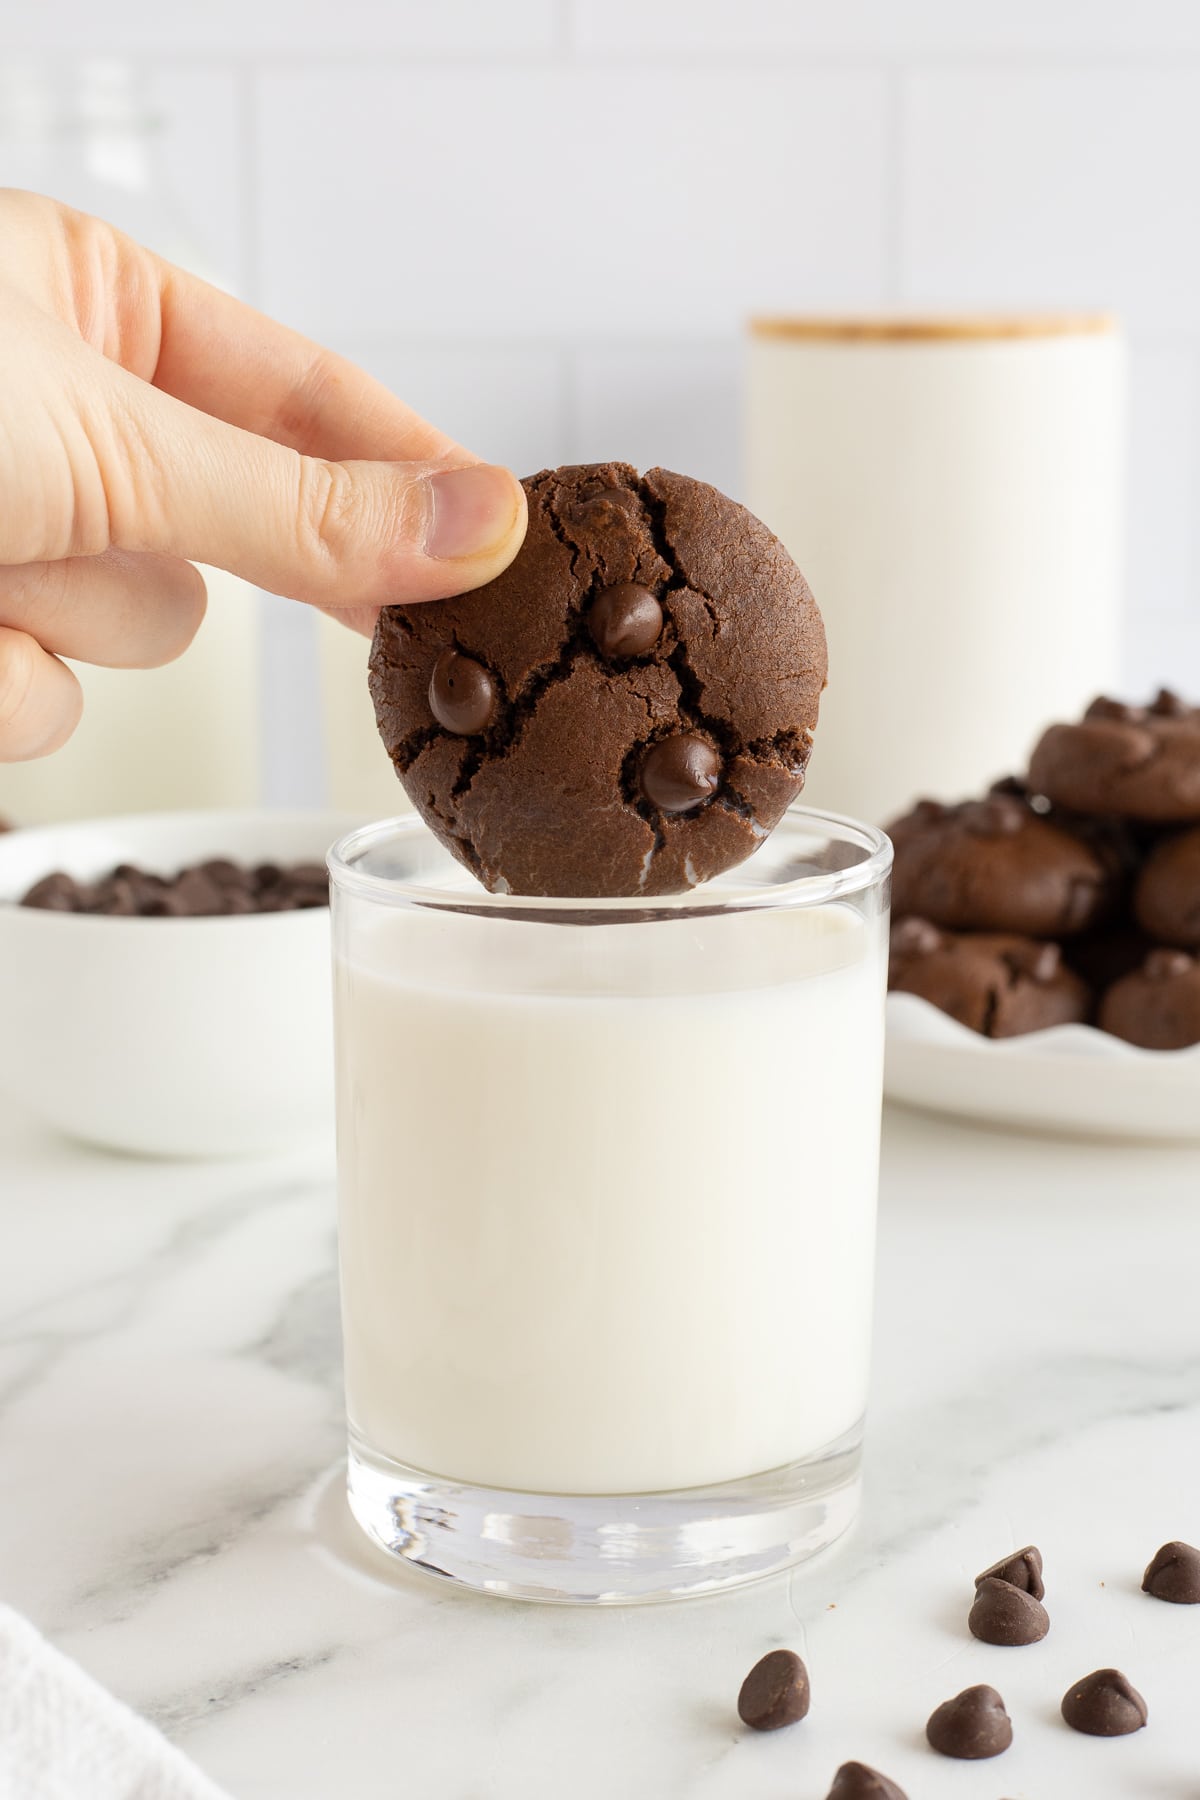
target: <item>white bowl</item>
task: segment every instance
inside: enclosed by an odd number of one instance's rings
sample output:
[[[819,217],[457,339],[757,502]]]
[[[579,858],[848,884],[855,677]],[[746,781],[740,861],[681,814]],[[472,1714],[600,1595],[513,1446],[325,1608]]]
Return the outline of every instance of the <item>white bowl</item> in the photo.
[[[36,880],[56,869],[90,880],[126,861],[162,874],[219,855],[244,863],[316,861],[354,821],[339,814],[259,811],[143,815],[14,831],[0,836],[0,1090],[67,1135],[115,1149],[166,1156],[230,1156],[258,1153],[327,1137],[332,1129],[332,1047],[329,910],[195,918],[94,916],[49,912],[13,904]]]
[[[1200,1140],[1200,1046],[1170,1051],[1145,1050],[1087,1025],[1064,1025],[1004,1040],[983,1037],[914,995],[895,991],[888,996],[885,1091],[889,1098],[920,1108],[1020,1128],[1102,1138],[1189,1141]]]

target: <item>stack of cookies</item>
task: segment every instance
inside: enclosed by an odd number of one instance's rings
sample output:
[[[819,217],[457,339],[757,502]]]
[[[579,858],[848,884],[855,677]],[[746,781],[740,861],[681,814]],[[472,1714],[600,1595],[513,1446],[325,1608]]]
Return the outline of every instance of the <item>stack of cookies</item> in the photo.
[[[984,798],[950,805],[924,799],[888,828],[895,846],[894,915],[890,987],[921,996],[972,1029],[990,1037],[1009,1037],[1064,1023],[1087,1022],[1145,1048],[1168,1051],[1200,1042],[1200,712],[1164,689],[1148,708],[1098,698],[1079,723],[1051,725],[1033,751],[1028,776],[1002,779]]]

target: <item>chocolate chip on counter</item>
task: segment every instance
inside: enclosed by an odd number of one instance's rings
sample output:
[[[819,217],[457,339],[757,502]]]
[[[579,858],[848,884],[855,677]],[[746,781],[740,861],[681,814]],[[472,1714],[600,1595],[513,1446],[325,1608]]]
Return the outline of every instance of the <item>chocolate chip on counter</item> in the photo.
[[[997,1562],[976,1577],[976,1586],[989,1579],[995,1579],[1003,1581],[1032,1595],[1035,1600],[1044,1600],[1043,1562],[1040,1550],[1030,1545]]]
[[[989,1644],[1012,1647],[1028,1645],[1042,1640],[1049,1631],[1049,1618],[1045,1608],[1032,1594],[998,1578],[988,1577],[978,1583],[968,1622],[971,1633],[978,1639]]]
[[[961,1760],[979,1760],[994,1757],[1011,1746],[1013,1736],[1012,1725],[1000,1695],[990,1686],[978,1685],[969,1688],[937,1708],[927,1721],[926,1734],[930,1746],[942,1755]]]
[[[85,892],[75,878],[59,870],[44,877],[31,887],[21,900],[23,906],[51,911],[78,912],[84,910]]]
[[[591,604],[587,617],[588,627],[598,650],[606,657],[614,660],[631,658],[648,653],[659,641],[663,625],[663,612],[660,602],[651,590],[632,582],[623,582],[602,590]]]
[[[787,1649],[779,1649],[768,1653],[755,1664],[743,1682],[738,1696],[737,1711],[744,1724],[758,1731],[772,1731],[800,1721],[808,1714],[810,1703],[810,1683],[804,1663],[796,1653]]]
[[[721,759],[716,750],[702,737],[686,733],[667,737],[652,745],[642,765],[641,786],[646,798],[661,811],[672,814],[688,812],[699,806],[715,793],[720,783]]]
[[[842,1765],[837,1772],[826,1800],[907,1800],[907,1796],[893,1781],[860,1762],[852,1761]]]
[[[1148,1711],[1145,1701],[1120,1671],[1109,1668],[1096,1671],[1072,1686],[1062,1700],[1061,1711],[1066,1723],[1078,1732],[1091,1736],[1111,1737],[1129,1734],[1147,1725]]]
[[[488,671],[482,664],[452,649],[447,649],[437,658],[430,681],[428,699],[434,718],[447,730],[457,735],[475,735],[485,731],[494,718],[497,700],[495,685]]]
[[[1171,1541],[1160,1548],[1146,1569],[1142,1584],[1143,1591],[1161,1600],[1177,1604],[1200,1604],[1200,1550],[1181,1541]]]

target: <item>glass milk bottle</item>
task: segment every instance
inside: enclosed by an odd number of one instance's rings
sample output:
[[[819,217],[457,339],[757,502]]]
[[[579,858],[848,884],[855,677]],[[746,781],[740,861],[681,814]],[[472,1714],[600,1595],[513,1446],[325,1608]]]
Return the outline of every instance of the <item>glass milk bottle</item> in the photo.
[[[136,811],[252,805],[259,797],[257,718],[259,598],[255,590],[225,571],[205,568],[208,614],[194,643],[179,661],[154,671],[104,669],[73,663],[84,692],[84,716],[68,745],[49,757],[22,764],[0,764],[0,816],[17,825]],[[54,65],[10,57],[0,69],[0,184],[36,190],[107,220],[163,256],[209,279],[217,279],[193,244],[159,173],[159,121],[142,103],[129,68],[112,61]]]
[[[825,620],[836,682],[822,699],[818,746],[804,798],[879,823],[924,793],[954,800],[1018,769],[1046,723],[1075,715],[1099,692],[1110,691],[1117,672],[1121,600],[1124,355],[1120,333],[1105,315],[1024,315],[1005,318],[759,319],[751,328],[747,374],[747,502],[776,531],[808,576]]]

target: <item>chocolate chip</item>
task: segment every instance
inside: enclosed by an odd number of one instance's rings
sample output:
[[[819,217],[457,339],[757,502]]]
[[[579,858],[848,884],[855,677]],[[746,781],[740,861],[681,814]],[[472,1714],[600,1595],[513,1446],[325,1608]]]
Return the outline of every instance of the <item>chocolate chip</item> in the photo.
[[[720,782],[721,760],[716,750],[703,738],[690,734],[679,734],[662,739],[651,747],[642,765],[641,782],[643,792],[652,805],[669,814],[688,812],[699,806],[716,792]]]
[[[139,911],[138,896],[134,883],[124,876],[113,874],[97,883],[86,905],[86,910],[107,916],[122,917],[137,916]]]
[[[59,871],[44,877],[31,887],[20,902],[23,906],[46,910],[65,912],[78,912],[83,910],[84,891],[74,877]]]
[[[989,1579],[997,1579],[1030,1594],[1038,1601],[1044,1599],[1043,1562],[1040,1551],[1030,1544],[986,1569],[976,1578],[976,1587]]]
[[[1090,1736],[1111,1737],[1129,1734],[1145,1726],[1148,1718],[1147,1704],[1121,1672],[1110,1668],[1096,1671],[1073,1686],[1063,1698],[1061,1711],[1064,1719],[1074,1730]]]
[[[772,1731],[792,1724],[806,1717],[810,1704],[810,1683],[804,1663],[796,1653],[786,1648],[769,1652],[755,1664],[743,1682],[738,1696],[737,1709],[742,1722],[757,1731]]]
[[[198,870],[211,881],[222,887],[245,887],[248,882],[248,872],[230,859],[217,858],[208,860],[198,865]]]
[[[1149,710],[1154,714],[1161,717],[1180,717],[1188,715],[1192,710],[1187,701],[1170,690],[1164,688],[1159,690]]]
[[[493,719],[496,708],[496,688],[491,676],[482,664],[452,649],[446,649],[439,657],[434,667],[428,694],[430,708],[437,722],[455,735],[473,735],[485,731]]]
[[[80,912],[109,916],[174,917],[221,916],[315,908],[328,906],[328,873],[323,863],[305,862],[290,868],[266,863],[249,870],[226,858],[213,858],[167,878],[123,862],[93,885],[81,883],[61,871],[41,879],[25,895],[20,904],[46,910]]]
[[[1192,966],[1193,958],[1183,951],[1173,949],[1157,948],[1148,954],[1143,965],[1143,973],[1148,979],[1156,981],[1169,979],[1187,973]]]
[[[1016,835],[1028,820],[1028,809],[1022,801],[1008,795],[992,794],[988,798],[964,804],[960,815],[963,826],[974,836],[989,837]]]
[[[891,944],[893,952],[899,955],[927,955],[937,950],[943,942],[942,933],[926,919],[910,916],[897,921],[891,933]]]
[[[1084,715],[1085,720],[1094,721],[1114,721],[1128,723],[1137,723],[1143,721],[1146,709],[1105,696],[1100,696],[1091,702]]]
[[[1042,1640],[1049,1631],[1049,1617],[1043,1605],[1031,1594],[1002,1579],[987,1577],[978,1583],[968,1622],[971,1633],[982,1641],[993,1645],[1024,1646]]]
[[[1180,1541],[1172,1541],[1162,1546],[1146,1569],[1142,1585],[1143,1591],[1161,1600],[1177,1604],[1200,1604],[1200,1550]]]
[[[652,591],[631,581],[604,589],[597,595],[588,612],[588,626],[596,646],[604,656],[613,659],[630,658],[648,653],[660,639],[663,623],[663,609]]]
[[[978,1685],[969,1688],[937,1708],[927,1722],[926,1735],[931,1747],[942,1755],[963,1760],[978,1760],[994,1757],[1007,1749],[1012,1743],[1012,1726],[1000,1695],[990,1686]]]
[[[843,1764],[837,1772],[826,1800],[907,1800],[907,1796],[893,1781],[860,1762],[853,1761]]]

